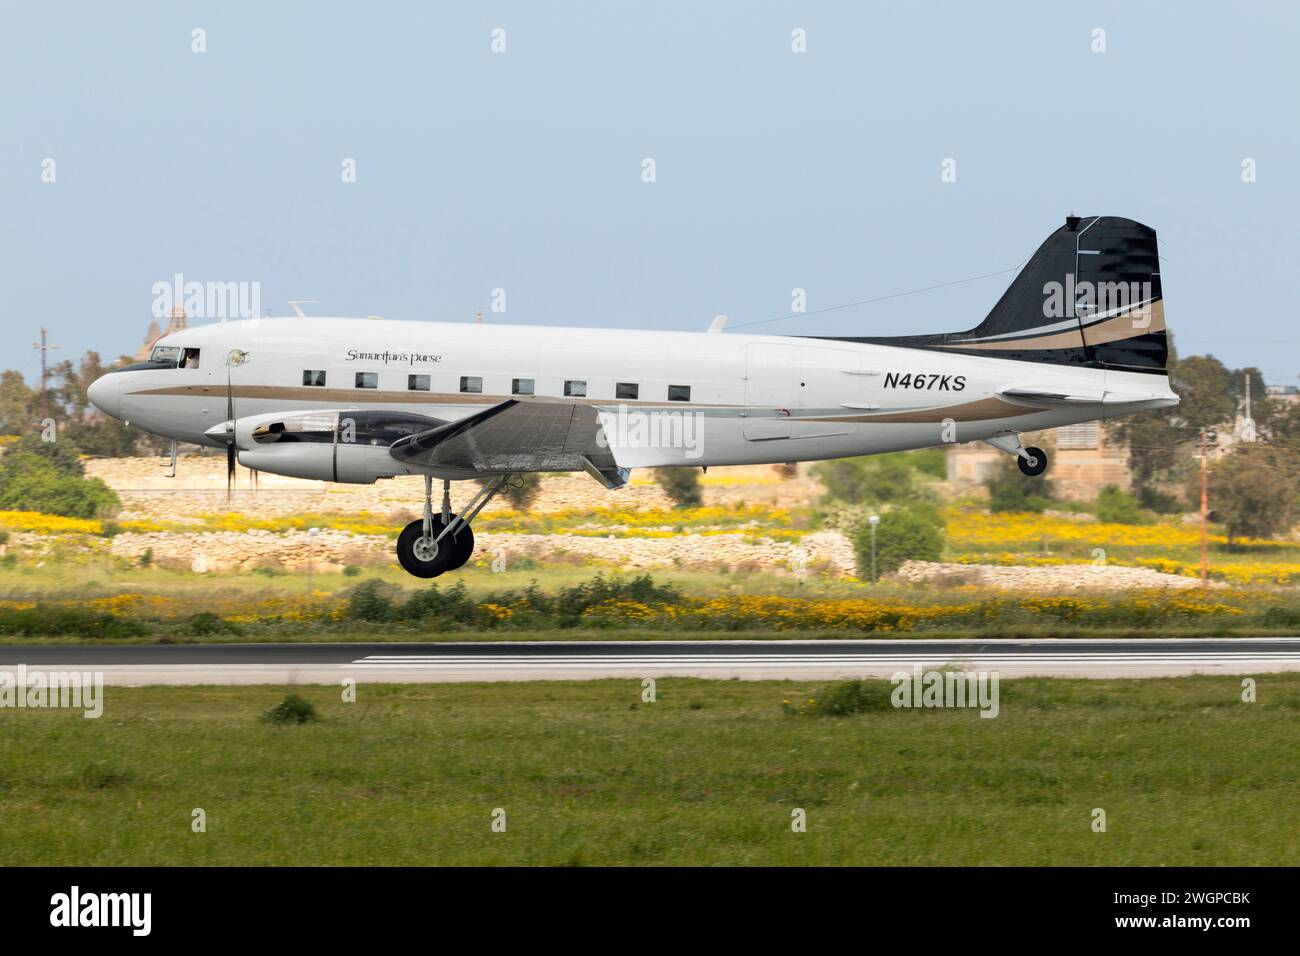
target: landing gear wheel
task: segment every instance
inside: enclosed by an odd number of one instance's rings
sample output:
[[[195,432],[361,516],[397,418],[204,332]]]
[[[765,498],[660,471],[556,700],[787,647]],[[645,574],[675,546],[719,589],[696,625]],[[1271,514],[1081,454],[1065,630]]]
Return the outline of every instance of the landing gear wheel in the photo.
[[[1048,462],[1047,456],[1042,449],[1035,447],[1026,447],[1025,451],[1029,457],[1017,456],[1017,464],[1023,474],[1030,477],[1035,477],[1042,474],[1046,469]]]
[[[432,522],[432,536],[424,537],[423,520],[418,519],[408,524],[399,535],[396,548],[399,562],[408,573],[421,578],[433,578],[449,570],[457,552],[456,538],[450,535],[439,542],[435,540],[445,526],[441,515],[434,515]]]
[[[474,549],[474,536],[470,525],[463,525],[452,538],[444,539],[444,544],[449,540],[453,540],[449,561],[445,570],[450,571],[456,570],[463,566],[471,557]]]

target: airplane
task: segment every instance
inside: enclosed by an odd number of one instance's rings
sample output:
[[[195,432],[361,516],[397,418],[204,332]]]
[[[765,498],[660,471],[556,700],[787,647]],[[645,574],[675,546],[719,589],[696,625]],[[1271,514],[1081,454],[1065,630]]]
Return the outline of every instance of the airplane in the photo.
[[[237,460],[248,468],[300,478],[362,484],[406,474],[424,476],[423,515],[406,526],[397,539],[398,562],[411,574],[429,579],[464,566],[474,550],[472,522],[512,475],[585,471],[608,490],[623,486],[633,468],[781,463],[864,455],[979,440],[1016,457],[1022,473],[1036,477],[1048,467],[1044,451],[1023,445],[1020,434],[1177,405],[1166,374],[1167,346],[1156,232],[1128,218],[1071,216],[1039,246],[983,321],[966,332],[876,337],[757,335],[721,332],[646,331],[294,316],[225,322],[178,330],[157,340],[148,360],[112,370],[91,384],[87,397],[104,413],[171,440],[226,449],[229,481]],[[477,479],[480,486],[458,513],[451,509],[451,481]],[[433,480],[442,481],[441,508],[433,506]]]

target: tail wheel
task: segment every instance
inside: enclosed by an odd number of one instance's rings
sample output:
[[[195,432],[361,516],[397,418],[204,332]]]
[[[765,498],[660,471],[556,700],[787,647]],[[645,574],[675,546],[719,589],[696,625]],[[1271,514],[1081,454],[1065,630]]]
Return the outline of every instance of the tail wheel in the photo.
[[[425,538],[422,518],[408,523],[399,536],[396,549],[399,562],[408,573],[421,578],[433,578],[447,571],[456,553],[456,544],[454,536],[449,536],[438,542],[437,537],[446,526],[441,515],[434,515],[431,527],[432,535]]]
[[[1046,469],[1048,462],[1047,456],[1042,449],[1035,447],[1026,447],[1025,451],[1028,457],[1022,456],[1017,456],[1017,463],[1021,472],[1027,476],[1034,477],[1042,474]]]

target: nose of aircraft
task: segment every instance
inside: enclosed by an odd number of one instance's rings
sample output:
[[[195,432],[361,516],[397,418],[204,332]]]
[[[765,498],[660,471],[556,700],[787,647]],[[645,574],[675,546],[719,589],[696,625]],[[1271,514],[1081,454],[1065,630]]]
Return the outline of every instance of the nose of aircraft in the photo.
[[[87,390],[87,397],[97,408],[111,416],[121,418],[121,375],[110,373],[100,377],[90,384]]]

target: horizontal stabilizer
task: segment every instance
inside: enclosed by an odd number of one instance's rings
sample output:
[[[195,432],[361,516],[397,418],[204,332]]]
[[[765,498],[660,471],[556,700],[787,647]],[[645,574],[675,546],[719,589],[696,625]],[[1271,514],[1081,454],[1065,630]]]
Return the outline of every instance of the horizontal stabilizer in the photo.
[[[1151,407],[1161,407],[1177,404],[1177,397],[1171,393],[1166,393],[1083,389],[1055,387],[1012,386],[998,389],[998,395],[1008,400],[1034,406],[1053,405],[1080,405],[1095,404],[1107,406],[1151,403]]]
[[[1102,390],[1047,388],[1018,386],[999,389],[997,394],[1012,401],[1019,400],[1028,404],[1056,404],[1065,405],[1088,404],[1102,404],[1105,400],[1105,394]]]

